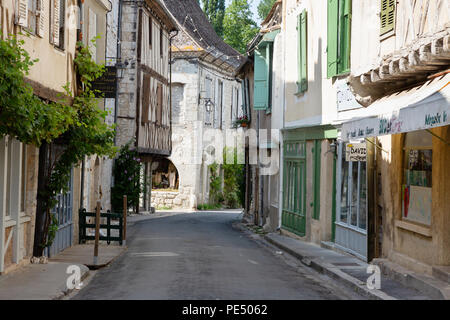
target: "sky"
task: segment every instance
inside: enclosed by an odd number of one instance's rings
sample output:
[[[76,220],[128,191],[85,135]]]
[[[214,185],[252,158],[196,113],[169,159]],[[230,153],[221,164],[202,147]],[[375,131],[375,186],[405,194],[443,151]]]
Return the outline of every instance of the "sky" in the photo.
[[[260,1],[261,0],[249,0],[249,4],[251,1],[251,8],[253,13],[253,17],[254,21],[256,21],[258,25],[261,23],[261,22],[258,16],[257,11],[257,7]],[[231,2],[233,0],[226,0],[226,6],[228,6]]]

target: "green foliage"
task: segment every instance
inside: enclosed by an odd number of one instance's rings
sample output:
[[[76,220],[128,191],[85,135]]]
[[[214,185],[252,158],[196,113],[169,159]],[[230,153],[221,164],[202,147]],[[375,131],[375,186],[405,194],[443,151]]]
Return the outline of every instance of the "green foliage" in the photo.
[[[168,206],[162,205],[164,206],[157,206],[156,210],[164,211],[171,210],[172,208]]]
[[[197,210],[205,211],[221,209],[223,207],[219,204],[200,204],[197,206]]]
[[[105,123],[106,111],[99,109],[98,104],[98,100],[91,88],[91,82],[101,76],[104,71],[104,66],[98,65],[93,61],[90,53],[81,42],[78,45],[78,51],[74,61],[80,80],[81,89],[79,88],[71,107],[72,121],[69,125],[67,130],[58,138],[58,142],[64,146],[63,151],[51,165],[47,188],[38,192],[45,204],[46,212],[57,204],[56,195],[62,191],[64,193],[68,191],[71,169],[87,156],[93,155],[114,157],[116,153],[116,148],[114,145],[114,138],[115,134],[114,127]],[[45,246],[50,246],[53,242],[54,234],[49,232],[45,239],[47,239]],[[67,84],[65,88],[67,96],[73,96]],[[49,225],[46,225],[44,234],[48,232]]]
[[[257,8],[259,18],[263,21],[264,21],[267,16],[272,8],[276,0],[261,0]]]
[[[41,249],[51,245],[56,234],[58,222],[54,216],[49,217],[51,209],[57,204],[56,197],[58,193],[67,191],[72,167],[81,161],[84,157],[96,154],[100,156],[114,156],[115,152],[114,141],[114,127],[108,126],[105,122],[106,112],[98,108],[98,101],[91,89],[91,82],[101,76],[104,71],[104,66],[98,65],[93,61],[90,52],[79,42],[78,52],[74,62],[78,72],[81,87],[70,105],[69,101],[72,96],[68,84],[64,87],[66,95],[61,94],[61,99],[57,102],[45,102],[35,95],[30,85],[26,83],[24,77],[29,74],[30,69],[37,60],[32,60],[27,51],[23,48],[24,42],[11,35],[8,39],[0,39],[0,138],[7,135],[27,144],[33,144],[38,147],[47,142],[51,151],[53,141],[63,146],[62,150],[49,165],[45,188],[38,191],[38,199],[43,202],[42,214],[46,216],[43,235],[45,242],[40,244]]]
[[[231,4],[226,9],[223,23],[224,33],[224,41],[242,54],[246,54],[246,44],[252,40],[255,37],[259,30],[254,20],[252,20],[252,13],[249,5],[248,0],[232,0]]]
[[[210,182],[209,201],[211,205],[216,205],[221,202],[223,201],[223,195],[221,191],[222,180],[220,176],[218,174],[218,168],[219,168],[218,164],[214,162],[214,163],[209,166],[210,174]]]
[[[25,82],[24,77],[29,74],[30,69],[37,60],[32,60],[27,52],[23,47],[24,42],[11,35],[9,39],[0,40],[0,138],[8,135],[24,143],[40,146],[43,141],[49,142],[58,137],[67,130],[73,123],[73,119],[76,118],[76,111],[68,105],[63,103],[45,102],[33,94],[31,86]]]
[[[223,192],[225,200],[226,205],[230,208],[240,208],[244,202],[245,194],[244,164],[238,164],[238,157],[236,149],[225,148],[224,153],[224,162],[223,166],[224,174],[224,188]],[[228,155],[233,154],[233,161],[227,161],[227,153]]]
[[[221,37],[223,37],[223,23],[225,12],[225,0],[202,0],[203,5],[203,9],[208,19],[212,25],[217,34]]]
[[[51,218],[51,223],[49,227],[48,234],[48,239],[51,240],[46,243],[41,246],[44,248],[47,246],[50,246],[54,239],[58,230],[59,224],[58,226],[58,221],[55,214],[50,214]]]
[[[111,200],[114,211],[118,212],[122,212],[123,208],[123,196],[127,194],[127,207],[136,207],[139,203],[139,197],[144,187],[140,179],[140,173],[142,165],[137,151],[132,149],[131,148],[131,142],[122,147],[118,156],[115,161],[113,170],[114,180],[114,185],[111,190]]]

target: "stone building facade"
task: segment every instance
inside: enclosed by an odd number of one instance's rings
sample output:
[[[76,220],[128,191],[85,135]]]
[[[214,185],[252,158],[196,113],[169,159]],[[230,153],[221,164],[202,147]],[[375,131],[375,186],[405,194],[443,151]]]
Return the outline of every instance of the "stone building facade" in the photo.
[[[192,0],[182,2],[165,0],[165,5],[170,13],[177,22],[179,32],[172,41],[172,128],[173,152],[170,159],[177,169],[180,178],[178,196],[174,201],[177,206],[188,208],[196,208],[198,204],[209,203],[209,176],[208,161],[205,156],[203,146],[209,143],[202,137],[216,135],[224,138],[226,130],[231,130],[234,122],[242,112],[242,85],[240,80],[236,78],[236,72],[240,65],[244,62],[244,58],[237,52],[226,44],[217,36],[197,2]],[[151,206],[158,206],[154,201]],[[217,148],[214,152],[221,153]],[[224,145],[223,140],[219,145]]]

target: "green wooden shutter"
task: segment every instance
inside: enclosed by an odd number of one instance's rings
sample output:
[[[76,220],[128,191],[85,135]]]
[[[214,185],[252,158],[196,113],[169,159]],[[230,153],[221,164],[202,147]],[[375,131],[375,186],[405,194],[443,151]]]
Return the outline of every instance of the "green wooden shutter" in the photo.
[[[298,92],[301,93],[306,91],[308,87],[307,58],[307,13],[305,9],[298,17],[298,28],[297,26],[298,32],[298,83],[297,81],[298,88]]]
[[[380,34],[383,35],[390,32],[395,30],[396,16],[396,0],[381,0],[381,29]]]
[[[255,50],[254,73],[254,110],[265,110],[268,106],[268,98],[269,100],[268,91],[268,62],[265,56],[264,51]]]
[[[350,63],[351,25],[351,20],[352,0],[340,0],[340,33],[338,37],[339,41],[340,50],[338,56],[338,73],[340,74],[345,73],[350,71]]]
[[[327,21],[328,25],[327,40],[327,73],[328,79],[338,74],[338,43],[339,11],[339,0],[328,0],[328,17]]]

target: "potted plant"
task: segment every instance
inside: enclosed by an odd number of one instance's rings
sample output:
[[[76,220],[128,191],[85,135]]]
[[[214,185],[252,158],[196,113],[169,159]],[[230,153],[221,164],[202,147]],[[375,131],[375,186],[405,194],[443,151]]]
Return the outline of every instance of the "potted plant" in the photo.
[[[235,122],[235,127],[247,127],[250,122],[247,116],[246,115],[239,117]]]

